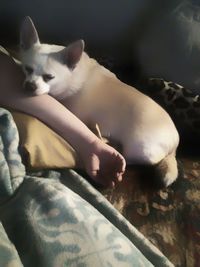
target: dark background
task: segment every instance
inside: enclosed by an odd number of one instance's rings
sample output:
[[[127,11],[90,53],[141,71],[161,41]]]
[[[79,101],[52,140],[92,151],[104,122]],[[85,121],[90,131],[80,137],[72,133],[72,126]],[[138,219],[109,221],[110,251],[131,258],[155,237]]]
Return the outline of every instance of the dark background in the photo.
[[[20,24],[24,17],[28,15],[32,18],[38,30],[40,37],[43,42],[50,42],[54,43],[65,44],[70,41],[82,38],[86,43],[86,49],[91,52],[116,58],[120,61],[124,62],[128,62],[132,61],[134,48],[137,44],[141,35],[145,34],[145,30],[149,27],[149,24],[158,18],[169,9],[173,8],[181,1],[175,0],[168,1],[164,0],[121,0],[117,1],[113,0],[103,0],[99,1],[89,0],[48,0],[37,0],[33,1],[21,0],[0,0],[0,43],[3,45],[17,44],[19,39],[19,32]]]

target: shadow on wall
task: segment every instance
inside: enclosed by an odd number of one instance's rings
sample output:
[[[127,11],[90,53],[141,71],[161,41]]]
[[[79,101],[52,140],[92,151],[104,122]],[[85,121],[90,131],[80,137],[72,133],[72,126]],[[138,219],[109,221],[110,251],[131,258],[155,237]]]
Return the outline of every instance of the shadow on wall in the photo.
[[[186,0],[179,3],[168,12],[163,13],[163,16],[158,17],[146,30],[142,35],[136,51],[141,68],[145,76],[152,77],[161,77],[167,80],[178,83],[198,94],[200,93],[200,0]]]
[[[154,0],[132,0],[122,1],[104,0],[100,1],[86,0],[59,0],[55,1],[41,0],[30,1],[24,0],[18,0],[12,1],[0,0],[0,36],[2,45],[11,44],[17,44],[19,39],[19,29],[22,19],[27,15],[31,16],[39,32],[42,41],[51,43],[66,44],[71,41],[81,38],[85,40],[87,50],[91,56],[103,56],[113,58],[117,62],[136,65],[138,70],[140,65],[141,72],[147,76],[159,77],[176,82],[197,92],[200,90],[200,70],[199,66],[200,58],[200,0],[170,0],[166,1]]]
[[[16,44],[19,38],[18,35],[19,26],[24,16],[29,15],[33,20],[40,34],[42,40],[48,42],[65,43],[69,40],[84,39],[89,50],[95,50],[99,51],[103,54],[109,54],[122,60],[132,60],[132,53],[133,41],[135,41],[134,32],[138,32],[137,28],[142,22],[143,18],[147,16],[147,13],[151,13],[155,9],[152,3],[158,1],[152,0],[132,0],[122,1],[104,0],[100,1],[86,0],[59,0],[55,1],[41,0],[30,1],[24,0],[17,0],[13,1],[1,0],[0,5],[0,25],[1,23],[0,31],[1,41],[4,44],[12,43]]]

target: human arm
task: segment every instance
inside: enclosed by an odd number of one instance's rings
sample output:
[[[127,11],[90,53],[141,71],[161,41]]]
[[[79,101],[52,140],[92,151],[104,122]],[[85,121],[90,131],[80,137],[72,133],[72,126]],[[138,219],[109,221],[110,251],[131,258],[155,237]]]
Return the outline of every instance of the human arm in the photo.
[[[125,160],[115,149],[105,144],[95,135],[90,131],[86,125],[82,122],[63,105],[49,95],[32,96],[27,96],[23,91],[23,83],[24,77],[20,67],[8,56],[0,54],[0,105],[9,108],[24,112],[38,118],[46,124],[71,144],[79,156],[83,166],[91,178],[104,185],[114,184],[117,180],[121,180],[125,167]]]

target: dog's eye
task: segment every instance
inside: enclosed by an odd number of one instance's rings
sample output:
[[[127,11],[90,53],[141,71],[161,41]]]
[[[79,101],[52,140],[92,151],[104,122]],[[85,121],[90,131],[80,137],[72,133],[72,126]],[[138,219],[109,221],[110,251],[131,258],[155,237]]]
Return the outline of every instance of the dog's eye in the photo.
[[[49,74],[43,74],[42,76],[44,81],[47,82],[55,78],[53,75]]]
[[[29,75],[33,73],[33,69],[29,66],[25,66],[25,70]]]

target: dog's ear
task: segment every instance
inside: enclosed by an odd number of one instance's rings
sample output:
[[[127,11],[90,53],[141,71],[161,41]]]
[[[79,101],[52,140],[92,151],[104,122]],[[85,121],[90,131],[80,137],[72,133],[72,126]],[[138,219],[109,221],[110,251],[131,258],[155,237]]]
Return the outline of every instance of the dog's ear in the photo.
[[[20,47],[25,50],[29,49],[33,44],[39,43],[39,39],[38,34],[34,25],[30,17],[27,16],[22,23],[21,27],[20,36]]]
[[[62,56],[65,64],[70,68],[73,69],[79,61],[84,50],[84,42],[83,40],[79,40],[75,42],[74,42],[65,48],[64,49],[62,52]]]

